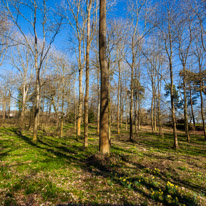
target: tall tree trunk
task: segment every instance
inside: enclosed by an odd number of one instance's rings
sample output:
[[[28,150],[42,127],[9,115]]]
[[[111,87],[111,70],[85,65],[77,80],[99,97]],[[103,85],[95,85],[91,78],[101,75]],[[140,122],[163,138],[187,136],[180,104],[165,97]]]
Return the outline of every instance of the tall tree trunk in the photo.
[[[99,78],[99,74],[100,72],[98,68],[97,71],[97,83],[98,97],[98,101],[97,116],[97,135],[99,135],[100,129],[100,88],[99,87],[100,83]]]
[[[128,106],[130,106],[128,105],[128,99],[126,95],[126,111],[125,112],[126,113],[126,125],[125,125],[126,132],[128,130]],[[127,94],[126,94],[127,95]]]
[[[62,96],[62,103],[61,108],[62,106],[61,110],[61,114],[60,127],[60,137],[63,137],[63,133],[64,119],[64,98],[65,100],[64,93],[65,93],[64,88],[65,81],[64,80],[64,76],[62,82],[63,80],[62,85],[63,85]]]
[[[172,115],[173,129],[174,145],[173,144],[174,149],[178,149],[179,148],[178,143],[177,133],[176,128],[176,122],[175,109],[174,102],[173,79],[173,71],[172,62],[173,50],[172,39],[171,28],[171,24],[170,13],[168,13],[168,32],[169,50],[167,46],[166,46],[166,50],[169,60],[168,58],[169,62],[170,79],[170,90],[171,102],[171,106],[172,112],[171,110]],[[166,45],[166,43],[164,44]]]
[[[60,122],[60,135],[61,139],[63,137],[63,133],[64,119],[62,115]]]
[[[76,101],[76,89],[75,85],[76,79],[74,79],[73,87],[74,97],[74,129],[76,135],[77,133],[77,116]]]
[[[137,115],[138,109],[137,96],[138,95],[136,95],[134,107],[135,113],[135,133],[137,136],[138,130],[137,132],[138,128],[138,113]]]
[[[120,107],[120,82],[121,74],[120,61],[118,61],[118,68],[119,74],[118,83],[118,87],[117,102],[117,133],[120,134],[120,117],[119,119],[120,115],[119,113]]]
[[[55,108],[56,120],[56,124],[57,129],[58,131],[60,122],[59,119],[60,121],[59,117],[59,106],[60,102],[59,104],[60,100],[59,101],[60,98],[58,94],[57,99],[56,105],[55,107],[55,102],[53,98],[53,105]],[[59,87],[58,85],[57,89]]]
[[[206,136],[205,123],[204,116],[203,103],[202,87],[202,82],[200,82],[200,90],[201,104],[201,115],[202,119],[203,129],[205,139],[206,141]]]
[[[100,113],[100,129],[99,148],[100,152],[104,154],[110,152],[110,146],[108,128],[108,123],[109,119],[108,114],[108,105],[109,97],[108,99],[109,87],[109,74],[107,62],[106,53],[106,0],[100,0],[100,8],[99,29],[99,56],[100,60],[101,78],[101,92]]]
[[[35,2],[34,19],[33,25],[34,33],[34,44],[35,54],[34,58],[35,64],[36,76],[35,93],[35,100],[34,115],[34,119],[33,136],[33,141],[37,141],[38,140],[37,137],[38,121],[39,117],[40,101],[40,68],[38,66],[38,56],[37,39],[36,26],[36,22],[37,6]]]
[[[191,86],[189,83],[189,85],[190,89],[189,87],[190,93],[190,101],[191,111],[192,115],[193,125],[194,131],[196,128],[195,119],[193,107],[192,94]]]
[[[151,108],[151,123],[152,133],[154,133],[154,117],[153,110],[154,98],[154,94],[152,95]]]
[[[122,94],[122,83],[120,79],[120,131],[122,128],[123,114],[124,110],[123,112],[123,103],[122,105],[123,98],[121,94]]]
[[[37,133],[39,118],[40,102],[40,70],[41,69],[37,68],[36,73],[36,99],[34,110],[34,121],[33,136],[33,141],[37,141],[38,140],[37,137]]]
[[[25,84],[23,84],[22,93],[22,109],[20,115],[20,123],[23,128],[24,117],[25,115],[25,111],[26,97]]]
[[[2,110],[3,114],[3,120],[5,120],[6,116],[6,99],[4,99],[3,104]]]
[[[10,114],[11,106],[11,91],[9,89],[8,102],[8,118],[10,118]]]
[[[133,141],[133,84],[134,68],[135,57],[134,54],[134,35],[132,38],[132,59],[131,72],[131,76],[130,91],[130,96],[131,94],[130,99],[130,141]]]
[[[77,124],[77,136],[80,136],[81,134],[81,129],[82,113],[83,100],[82,85],[82,76],[83,74],[81,62],[81,42],[79,39],[79,57],[78,61],[79,71],[79,100],[78,109]]]
[[[157,125],[156,116],[157,116],[156,105],[157,98],[156,97],[156,92],[155,90],[154,101],[154,130],[156,133],[157,130],[157,128],[156,123]]]
[[[185,134],[187,138],[187,142],[190,142],[190,138],[188,125],[188,121],[187,108],[187,103],[186,88],[186,71],[185,64],[183,64],[183,70],[184,74],[183,78],[183,82],[184,98],[184,122],[185,130]]]
[[[141,109],[140,98],[137,99],[139,99],[137,103],[138,103],[138,130],[140,130],[141,126],[141,111],[140,113]]]
[[[159,74],[158,77],[158,120],[159,132],[159,136],[164,137],[162,126],[162,118],[160,106],[161,96],[161,82],[162,78],[159,77]]]
[[[108,79],[109,83],[108,88],[108,119],[109,117],[108,122],[108,127],[109,137],[109,141],[111,138],[111,116],[112,118],[111,111],[111,100],[110,96],[111,92],[110,93],[111,88],[110,81],[110,65],[108,61],[108,72],[109,74]]]
[[[177,133],[176,128],[176,120],[175,113],[174,100],[174,96],[173,92],[174,94],[173,81],[173,73],[172,66],[172,62],[171,57],[169,63],[170,73],[170,77],[171,85],[170,90],[171,98],[171,102],[172,116],[173,128],[174,144],[174,148],[177,149],[178,149],[179,146],[178,145]]]
[[[89,90],[89,61],[90,43],[90,16],[91,10],[92,0],[87,0],[90,2],[88,3],[87,1],[87,37],[86,54],[86,89],[84,103],[84,146],[85,148],[88,147],[88,108]]]

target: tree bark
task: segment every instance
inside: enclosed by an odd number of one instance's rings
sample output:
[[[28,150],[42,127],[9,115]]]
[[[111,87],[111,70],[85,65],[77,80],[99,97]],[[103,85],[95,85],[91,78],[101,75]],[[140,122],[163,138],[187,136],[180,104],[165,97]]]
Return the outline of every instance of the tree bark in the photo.
[[[92,0],[89,0],[89,4],[87,1],[87,37],[86,54],[86,89],[84,103],[84,136],[84,146],[85,148],[88,147],[88,108],[89,90],[89,67],[90,61],[89,57],[90,47],[90,16],[91,10]]]
[[[154,127],[154,132],[156,132],[157,128],[156,124],[157,125],[156,117],[157,115],[156,108],[156,103],[157,99],[156,96],[156,92],[155,90],[154,101],[154,125],[153,123]]]
[[[82,74],[83,74],[81,62],[81,41],[79,41],[79,57],[78,61],[79,71],[79,100],[78,109],[77,124],[77,136],[80,136],[81,134],[81,129],[82,113],[83,100],[82,87]]]
[[[169,58],[169,62],[170,74],[171,85],[170,90],[171,98],[171,102],[172,116],[173,128],[174,144],[174,148],[177,149],[178,149],[179,146],[178,145],[177,133],[176,128],[176,121],[175,112],[174,101],[173,82],[173,75],[172,64],[172,60],[173,59]]]
[[[118,82],[118,86],[117,101],[117,133],[119,136],[120,132],[120,117],[119,119],[120,115],[119,113],[120,107],[120,84],[121,72],[120,63],[118,60],[118,69],[119,73]]]
[[[189,85],[190,89],[189,87],[190,93],[190,101],[191,111],[192,115],[193,125],[194,131],[196,128],[195,119],[193,107],[192,94],[191,86],[189,83]]]
[[[100,0],[100,8],[99,29],[99,56],[100,60],[101,78],[101,91],[100,112],[100,129],[99,148],[100,152],[104,154],[110,152],[110,146],[108,128],[108,123],[109,119],[108,114],[108,103],[109,99],[108,95],[109,91],[109,74],[106,56],[106,0]]]
[[[154,98],[154,94],[152,95],[151,108],[151,123],[152,133],[154,133],[154,121],[153,116],[154,118],[153,110]]]
[[[33,141],[37,141],[38,140],[37,137],[38,122],[39,118],[40,101],[40,70],[41,69],[37,68],[36,73],[36,99],[34,111],[34,121],[33,136]]]
[[[99,84],[100,86],[99,76],[100,72],[98,67],[97,72],[97,83],[98,97],[98,101],[97,116],[97,135],[99,135],[100,129],[100,89]]]
[[[110,93],[111,95],[110,91],[111,87],[110,82],[110,65],[108,62],[108,76],[109,74],[108,79],[108,83],[109,81],[108,86],[108,127],[109,137],[109,141],[111,138],[111,116],[112,118],[111,111],[111,102]]]
[[[131,76],[130,91],[130,96],[131,94],[130,99],[130,141],[133,141],[133,84],[134,68],[134,63],[135,59],[134,48],[134,36],[133,34],[132,41],[132,59],[131,72]]]
[[[205,139],[206,141],[206,136],[205,123],[204,116],[203,103],[202,87],[202,82],[200,82],[200,90],[201,104],[201,115],[203,127],[203,130]]]
[[[137,132],[138,128],[138,107],[137,98],[137,94],[136,96],[134,105],[135,115],[135,135],[137,135],[138,131]]]
[[[76,79],[74,79],[73,85],[74,99],[74,130],[76,135],[77,133],[77,112],[76,109],[77,111],[76,106],[76,90],[74,89],[76,89],[75,85]]]
[[[159,77],[161,75],[158,75],[158,119],[159,132],[159,136],[164,137],[162,126],[162,118],[160,106],[161,96],[161,83],[162,77]],[[161,71],[160,74],[162,75]]]
[[[173,67],[172,63],[173,49],[172,41],[171,26],[170,11],[168,14],[168,36],[169,50],[165,41],[165,46],[168,57],[169,62],[170,80],[170,89],[171,105],[172,121],[173,125],[173,129],[174,145],[173,144],[174,149],[178,149],[179,148],[178,143],[176,127],[176,122],[175,109],[174,102],[173,79]]]
[[[140,100],[136,103],[138,103],[138,130],[142,129],[141,128],[141,109],[140,98],[137,98]]]
[[[38,121],[39,116],[40,102],[40,68],[38,66],[38,56],[37,39],[36,26],[36,22],[37,6],[35,1],[34,14],[34,20],[33,24],[34,34],[34,40],[35,54],[34,58],[35,64],[36,76],[35,93],[35,101],[34,114],[34,119],[33,136],[33,141],[37,141],[37,137]]]
[[[185,134],[187,138],[187,142],[190,142],[190,138],[188,125],[188,121],[187,108],[187,102],[186,87],[186,71],[185,64],[183,64],[183,74],[184,72],[183,81],[184,99],[184,122],[185,130]]]
[[[60,137],[63,137],[63,133],[64,119],[64,100],[65,98],[64,93],[65,93],[64,89],[65,85],[64,86],[65,83],[64,76],[62,82],[63,80],[62,85],[63,85],[62,94],[62,103],[61,108],[62,106],[61,110],[61,114],[60,127]],[[63,71],[64,69],[64,64],[63,66]],[[64,72],[63,73],[64,75]]]

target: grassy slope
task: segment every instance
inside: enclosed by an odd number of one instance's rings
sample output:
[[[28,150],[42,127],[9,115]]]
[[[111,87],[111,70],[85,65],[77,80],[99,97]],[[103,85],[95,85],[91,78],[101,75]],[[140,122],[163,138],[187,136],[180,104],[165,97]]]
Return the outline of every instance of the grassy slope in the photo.
[[[192,143],[184,143],[184,135],[179,134],[180,144],[181,149],[176,152],[171,148],[172,142],[172,134],[166,133],[164,140],[158,136],[149,133],[147,128],[143,129],[136,138],[134,143],[128,142],[126,130],[120,137],[114,135],[112,141],[112,154],[103,157],[97,153],[98,147],[98,139],[95,133],[95,127],[90,127],[89,149],[83,151],[82,144],[83,140],[77,141],[72,135],[68,135],[64,138],[60,139],[56,137],[47,136],[42,132],[39,133],[40,140],[37,144],[32,142],[30,132],[19,132],[16,128],[0,128],[0,205],[67,205],[68,203],[93,205],[97,204],[140,205],[206,205],[206,147],[202,137],[191,137]],[[71,125],[67,125],[65,129],[65,133],[72,133]]]

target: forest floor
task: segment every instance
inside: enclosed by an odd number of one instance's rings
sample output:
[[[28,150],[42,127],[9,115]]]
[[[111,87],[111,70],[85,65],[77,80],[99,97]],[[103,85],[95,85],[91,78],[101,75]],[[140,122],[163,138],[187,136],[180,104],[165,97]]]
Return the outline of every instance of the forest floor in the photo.
[[[53,205],[57,206],[76,205],[189,205],[206,205],[206,143],[201,135],[191,135],[191,143],[187,143],[183,132],[178,132],[179,143],[180,149],[176,151],[172,149],[173,142],[172,129],[165,130],[164,138],[152,133],[150,127],[143,127],[135,137],[133,142],[128,141],[129,136],[127,131],[123,131],[119,136],[112,130],[112,141],[111,154],[103,156],[98,153],[98,138],[96,134],[96,128],[90,125],[89,132],[89,147],[84,150],[82,146],[84,138],[77,140],[73,133],[72,125],[65,125],[65,138],[60,138],[52,135],[52,128],[46,133],[42,131],[39,132],[39,141],[36,143],[32,141],[32,135],[31,131],[20,131],[16,128],[7,126],[0,128],[0,206],[26,205],[36,206]]]

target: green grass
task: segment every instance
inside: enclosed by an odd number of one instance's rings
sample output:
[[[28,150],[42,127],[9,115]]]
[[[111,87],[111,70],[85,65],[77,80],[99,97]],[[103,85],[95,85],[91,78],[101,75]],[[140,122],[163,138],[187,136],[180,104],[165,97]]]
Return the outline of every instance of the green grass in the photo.
[[[61,205],[75,204],[80,205],[100,205],[104,204],[113,205],[199,205],[206,205],[206,145],[202,137],[191,135],[191,142],[186,144],[184,135],[180,133],[178,134],[180,149],[176,151],[172,149],[173,141],[171,133],[165,133],[164,138],[150,132],[147,127],[142,129],[134,139],[133,143],[128,141],[128,131],[124,130],[118,137],[113,127],[111,154],[104,156],[98,153],[98,138],[96,135],[96,129],[94,125],[89,126],[89,147],[83,150],[83,137],[77,139],[72,132],[72,125],[67,124],[64,129],[65,136],[62,138],[51,134],[56,128],[52,128],[49,134],[44,131],[39,131],[39,141],[36,143],[32,141],[32,133],[29,131],[20,132],[17,128],[11,127],[0,128],[0,205]]]

